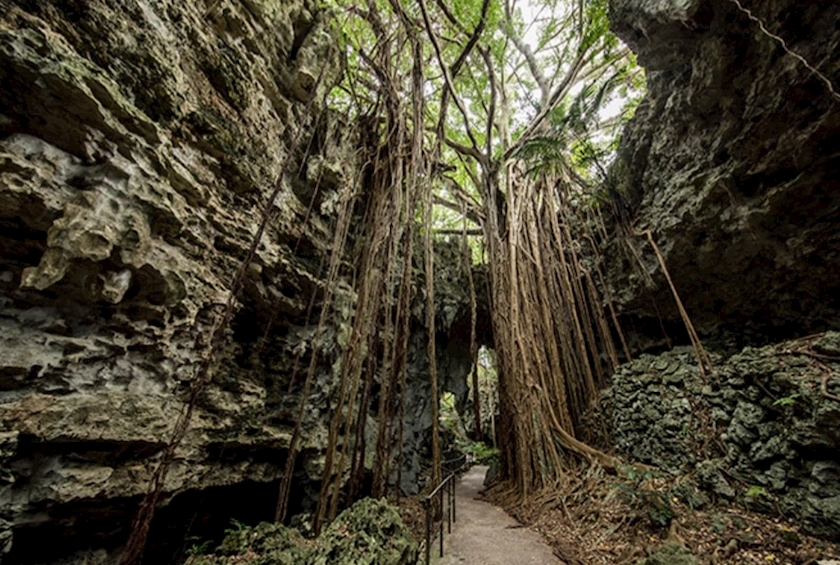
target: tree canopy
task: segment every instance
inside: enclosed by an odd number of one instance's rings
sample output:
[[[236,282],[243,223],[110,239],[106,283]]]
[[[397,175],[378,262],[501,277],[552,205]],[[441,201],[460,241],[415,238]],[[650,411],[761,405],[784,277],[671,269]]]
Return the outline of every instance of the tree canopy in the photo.
[[[632,53],[609,31],[607,0],[554,0],[538,4],[516,0],[400,0],[376,0],[361,4],[344,0],[334,0],[346,62],[345,77],[329,96],[331,105],[356,117],[374,115],[382,109],[384,90],[410,103],[411,68],[416,57],[422,67],[423,129],[430,176],[434,185],[435,227],[447,233],[460,229],[465,218],[471,232],[481,224],[481,175],[488,167],[503,170],[503,162],[521,161],[529,174],[566,174],[595,199],[616,146],[621,125],[630,118],[644,91],[644,76]]]

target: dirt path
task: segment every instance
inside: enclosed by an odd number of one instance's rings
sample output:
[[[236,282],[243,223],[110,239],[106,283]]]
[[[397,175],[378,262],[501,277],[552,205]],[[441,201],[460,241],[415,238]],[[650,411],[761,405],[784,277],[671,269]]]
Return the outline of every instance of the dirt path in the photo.
[[[556,558],[539,534],[523,527],[500,508],[491,504],[475,499],[482,486],[487,467],[476,466],[463,476],[456,487],[457,521],[453,526],[453,533],[445,537],[445,558],[432,558],[435,565],[562,565],[561,561]],[[437,551],[437,544],[432,547]]]

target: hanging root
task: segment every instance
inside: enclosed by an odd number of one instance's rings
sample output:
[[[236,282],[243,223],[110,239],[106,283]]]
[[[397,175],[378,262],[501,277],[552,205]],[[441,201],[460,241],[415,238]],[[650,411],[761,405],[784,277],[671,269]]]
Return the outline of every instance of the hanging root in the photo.
[[[466,208],[462,205],[463,224],[462,229],[462,245],[464,249],[462,257],[462,266],[468,279],[470,302],[470,357],[472,365],[471,374],[471,382],[473,393],[474,436],[476,441],[480,441],[482,437],[480,400],[479,393],[478,364],[476,339],[477,305],[476,292],[472,272],[472,252],[467,238],[466,217]]]
[[[424,235],[427,284],[430,372],[432,390],[436,390],[434,338],[434,300],[431,234],[431,186],[426,178],[423,152],[424,116],[422,49],[416,31],[406,24],[395,33],[387,29],[376,4],[370,1],[362,15],[376,37],[377,47],[366,61],[382,86],[378,91],[377,115],[384,115],[383,128],[370,132],[374,139],[365,184],[366,197],[364,219],[357,241],[362,242],[356,287],[358,298],[350,335],[341,359],[341,373],[329,431],[320,496],[312,527],[316,534],[337,515],[344,491],[346,500],[351,499],[359,488],[363,471],[367,414],[374,401],[374,379],[379,378],[378,424],[373,473],[373,492],[380,496],[387,492],[391,474],[392,452],[398,448],[397,483],[401,482],[404,401],[406,378],[412,273],[412,239],[416,205],[422,194],[424,207]],[[437,427],[433,426],[433,449],[439,473],[440,451],[436,436]],[[410,113],[401,93],[408,89],[412,92]],[[348,461],[350,469],[350,481],[346,490],[342,486]],[[397,3],[391,3],[401,20],[409,20]],[[399,417],[397,438],[393,434],[395,417]],[[433,412],[437,407],[436,395],[432,395]],[[399,285],[395,279],[399,271],[401,275]],[[399,416],[393,405],[399,402]],[[404,47],[407,42],[411,48],[407,53]]]
[[[490,256],[493,324],[498,362],[503,475],[509,482],[498,489],[509,488],[511,495],[522,501],[531,493],[556,486],[564,481],[566,472],[579,461],[614,469],[617,463],[614,457],[580,441],[585,411],[598,396],[599,384],[604,378],[600,352],[606,352],[608,370],[617,359],[611,333],[606,328],[606,315],[578,255],[578,244],[570,226],[574,218],[568,210],[564,183],[524,179],[512,165],[506,173],[506,219],[492,216],[499,207],[484,209],[491,224],[506,226],[503,239],[487,237]]]
[[[352,191],[348,191],[342,199],[338,214],[328,272],[325,285],[325,295],[322,302],[320,315],[313,342],[310,362],[299,402],[298,411],[280,486],[275,514],[275,521],[283,523],[287,514],[289,497],[299,445],[306,405],[309,396],[317,365],[318,355],[321,345],[322,335],[326,322],[327,317],[331,310],[333,291],[346,244],[352,198]]]
[[[648,241],[655,253],[661,268],[665,276],[675,300],[680,314],[686,328],[697,358],[701,376],[705,383],[707,376],[707,371],[713,375],[715,372],[711,359],[703,346],[701,341],[685,309],[670,275],[660,250],[653,238],[651,230],[646,230],[636,236],[646,236]]]
[[[763,20],[753,14],[751,10],[743,6],[739,0],[729,0],[752,21],[757,23],[762,33],[779,44],[786,53],[794,58],[820,80],[825,84],[830,94],[836,101],[840,101],[840,93],[837,92],[831,80],[808,62],[804,57],[790,49],[784,39],[768,30]]]

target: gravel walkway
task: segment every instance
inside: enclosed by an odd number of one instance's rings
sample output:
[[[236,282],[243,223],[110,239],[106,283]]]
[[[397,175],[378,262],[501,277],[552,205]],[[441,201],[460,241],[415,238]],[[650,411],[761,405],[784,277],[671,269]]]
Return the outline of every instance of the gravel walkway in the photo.
[[[475,499],[482,487],[487,466],[476,466],[463,476],[456,486],[457,521],[453,526],[453,534],[445,536],[445,558],[432,557],[434,565],[562,565],[540,535],[522,526],[499,507]],[[437,555],[437,543],[433,543],[433,556]]]

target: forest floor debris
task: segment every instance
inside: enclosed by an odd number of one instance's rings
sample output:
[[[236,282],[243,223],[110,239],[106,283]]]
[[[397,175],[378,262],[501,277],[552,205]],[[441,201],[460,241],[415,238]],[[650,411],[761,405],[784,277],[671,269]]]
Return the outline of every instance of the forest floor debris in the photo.
[[[747,564],[812,565],[840,558],[840,545],[804,534],[796,523],[778,515],[759,514],[735,505],[718,504],[705,506],[702,510],[695,509],[672,494],[680,478],[666,478],[655,472],[642,471],[630,476],[610,475],[600,469],[593,468],[570,478],[567,487],[541,493],[531,497],[522,505],[507,505],[506,509],[516,518],[544,536],[555,549],[555,554],[570,565],[586,564],[590,565],[659,563],[652,554],[668,543],[686,547],[701,565],[743,565]]]

